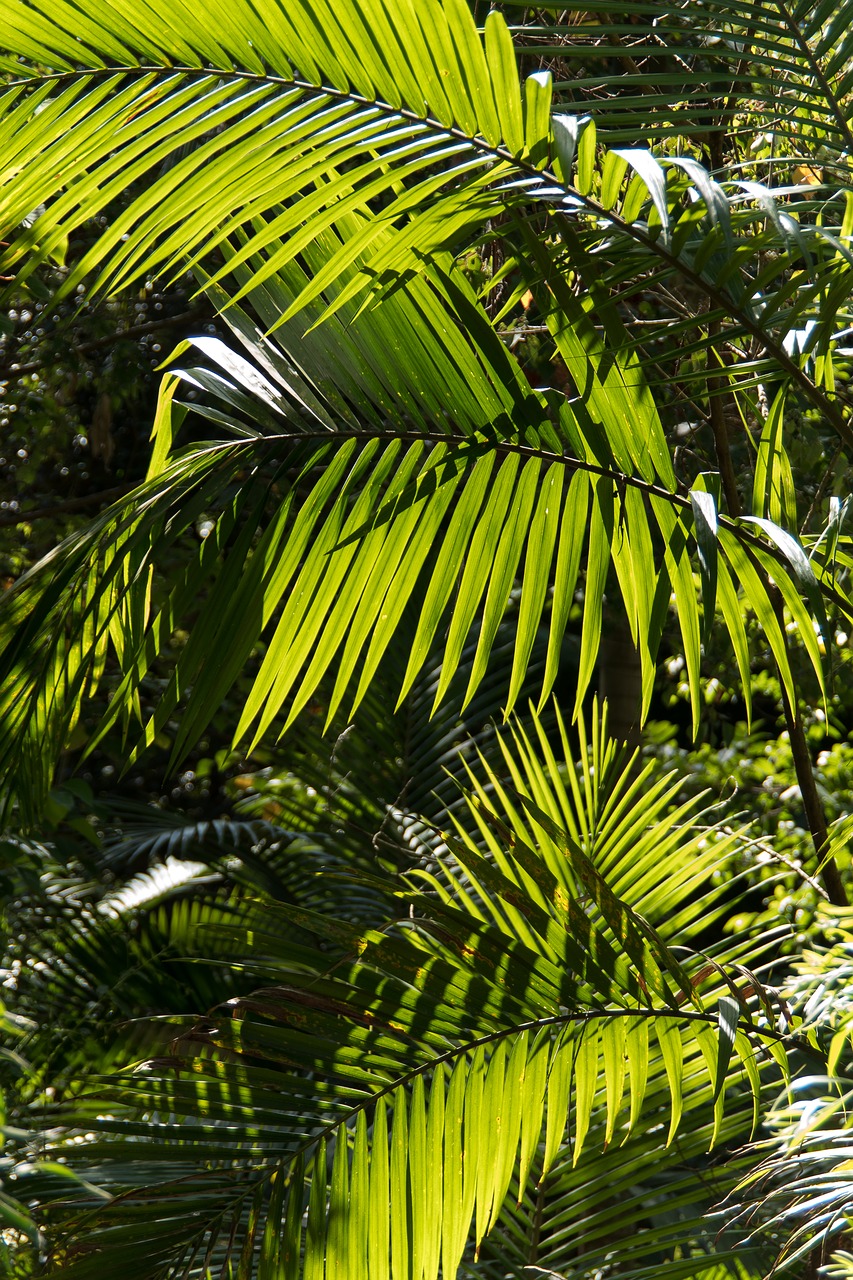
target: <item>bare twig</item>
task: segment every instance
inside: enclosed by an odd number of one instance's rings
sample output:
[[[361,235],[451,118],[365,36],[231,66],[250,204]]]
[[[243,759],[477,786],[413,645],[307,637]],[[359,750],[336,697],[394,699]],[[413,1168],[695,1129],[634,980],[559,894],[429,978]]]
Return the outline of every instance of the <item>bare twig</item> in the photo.
[[[107,503],[123,496],[136,487],[138,482],[131,482],[105,490],[71,499],[51,505],[24,511],[4,512],[0,515],[0,527],[8,527],[50,518],[68,513],[101,503]]]

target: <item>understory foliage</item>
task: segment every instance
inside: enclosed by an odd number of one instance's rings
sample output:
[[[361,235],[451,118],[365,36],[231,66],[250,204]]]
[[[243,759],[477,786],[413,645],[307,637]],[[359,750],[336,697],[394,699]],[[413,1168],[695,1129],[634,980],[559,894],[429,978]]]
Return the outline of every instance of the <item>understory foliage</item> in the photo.
[[[64,540],[5,594],[0,658],[0,754],[7,876],[7,985],[17,997],[6,1076],[16,1080],[3,1239],[9,1273],[257,1280],[505,1275],[760,1277],[774,1266],[849,1275],[847,821],[820,793],[810,749],[816,723],[843,722],[851,547],[845,529],[850,447],[853,5],[721,2],[481,7],[454,0],[214,0],[202,9],[168,0],[6,0],[0,19],[0,274],[9,297],[101,295],[189,279],[219,327],[183,340],[164,365],[146,480]],[[769,680],[783,717],[810,846],[768,873],[748,833],[655,759],[616,741],[645,722],[674,661],[695,737],[713,684],[737,688],[747,733]],[[206,759],[214,739],[216,770],[243,759],[230,812],[176,813],[93,792],[73,769],[111,747],[126,772],[157,756],[166,774]],[[812,944],[789,971],[792,930],[771,920],[766,896],[794,870],[820,905]],[[609,732],[600,687],[628,714]]]

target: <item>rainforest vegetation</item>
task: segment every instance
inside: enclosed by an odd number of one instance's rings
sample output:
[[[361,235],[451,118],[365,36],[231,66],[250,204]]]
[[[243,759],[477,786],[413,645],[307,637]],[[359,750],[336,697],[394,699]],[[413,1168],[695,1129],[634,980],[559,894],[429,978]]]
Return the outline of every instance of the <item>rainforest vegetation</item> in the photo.
[[[88,1280],[451,1280],[464,1277],[677,1278],[853,1277],[853,688],[850,508],[853,439],[853,2],[770,0],[501,0],[5,0],[0,11],[0,890],[3,962],[0,1272]]]

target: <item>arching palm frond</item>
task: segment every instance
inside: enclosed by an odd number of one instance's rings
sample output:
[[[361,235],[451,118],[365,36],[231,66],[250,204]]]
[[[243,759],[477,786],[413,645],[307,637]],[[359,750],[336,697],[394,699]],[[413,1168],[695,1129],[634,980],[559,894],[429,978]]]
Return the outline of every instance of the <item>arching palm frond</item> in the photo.
[[[160,734],[189,688],[172,762],[192,747],[264,636],[266,647],[234,737],[249,746],[287,729],[329,675],[333,679],[326,720],[358,707],[407,611],[417,619],[397,698],[406,697],[441,631],[446,637],[433,707],[445,697],[476,627],[477,640],[462,705],[478,687],[519,579],[515,651],[505,706],[511,707],[522,685],[538,629],[546,624],[549,636],[539,704],[553,686],[578,574],[587,561],[576,708],[589,686],[599,646],[602,601],[611,564],[616,574],[643,669],[645,709],[672,592],[677,606],[696,719],[699,711],[700,631],[719,607],[748,690],[748,650],[738,591],[755,612],[792,694],[787,644],[771,595],[770,576],[790,612],[820,682],[823,662],[812,619],[823,612],[819,582],[796,539],[767,520],[753,528],[719,514],[709,491],[679,492],[660,420],[639,367],[607,350],[571,308],[560,322],[588,372],[582,399],[556,398],[530,388],[459,273],[434,269],[372,310],[343,312],[300,341],[262,339],[253,320],[233,303],[222,307],[252,362],[213,339],[197,338],[164,383],[150,479],[127,502],[102,517],[39,570],[2,660],[7,725],[3,769],[34,808],[51,764],[47,744],[60,751],[112,647],[124,671],[104,724],[138,717],[138,687],[175,628],[194,618],[193,633],[128,759]],[[183,448],[174,436],[190,405],[178,399],[183,387],[202,393],[193,406],[223,429],[223,440]],[[261,324],[283,311],[306,275],[297,268],[252,290]],[[183,568],[162,600],[154,576],[165,552],[181,551]],[[202,544],[190,541],[196,523],[211,514]],[[697,549],[704,568],[698,589],[690,562]],[[316,244],[311,254],[321,264],[329,250]],[[842,610],[847,599],[826,581]]]
[[[816,402],[831,373],[835,321],[850,295],[850,256],[837,183],[818,219],[809,205],[791,206],[788,189],[752,180],[720,186],[690,155],[661,160],[636,147],[595,152],[595,118],[608,125],[608,110],[593,93],[593,122],[552,113],[548,75],[536,72],[520,90],[510,32],[496,11],[479,32],[462,0],[400,6],[351,0],[326,21],[314,5],[266,3],[262,14],[239,0],[228,0],[215,40],[205,19],[185,11],[108,5],[101,22],[84,22],[70,0],[9,7],[0,36],[10,73],[25,76],[5,95],[6,132],[16,140],[7,171],[7,199],[0,230],[11,238],[0,269],[17,269],[18,286],[85,219],[104,214],[135,180],[141,189],[66,278],[67,289],[103,265],[102,287],[206,261],[236,233],[248,235],[240,253],[268,255],[255,279],[278,272],[328,230],[355,216],[359,222],[293,305],[301,308],[359,263],[349,291],[379,290],[510,210],[553,211],[553,242],[560,250],[549,277],[578,272],[589,290],[590,250],[625,271],[690,282],[703,302],[688,323],[703,342],[746,333]],[[847,148],[845,69],[849,43],[842,14],[721,4],[686,10],[585,16],[582,34],[565,48],[589,58],[619,57],[620,39],[646,35],[645,52],[677,63],[662,85],[699,88],[705,114],[719,97],[734,112],[748,84],[750,110],[767,91],[767,129],[781,130],[792,99],[821,147]],[[851,439],[831,395],[822,406],[836,430]],[[566,233],[566,214],[586,249],[579,255]],[[685,118],[685,133],[708,127]],[[816,378],[802,366],[817,357]],[[809,321],[795,356],[790,348]]]
[[[18,275],[19,283],[85,219],[103,210],[136,179],[145,182],[142,192],[74,274],[74,284],[110,253],[112,282],[183,260],[188,251],[206,253],[259,214],[281,208],[273,236],[285,234],[290,201],[323,174],[314,196],[319,209],[337,201],[339,213],[362,205],[361,183],[366,180],[373,197],[392,191],[393,181],[382,168],[400,162],[415,176],[421,199],[449,177],[462,176],[477,204],[495,208],[493,165],[508,173],[501,143],[510,138],[514,152],[526,149],[525,128],[538,143],[542,122],[536,97],[523,104],[512,45],[503,18],[494,13],[481,39],[462,0],[425,6],[349,2],[342,6],[229,3],[216,5],[221,20],[214,38],[209,14],[161,4],[108,5],[98,20],[86,19],[72,2],[49,0],[44,4],[13,3],[4,10],[0,36],[3,70],[22,79],[4,95],[5,137],[15,136],[2,226],[30,223],[3,256],[8,267],[32,253]],[[479,157],[467,140],[478,135],[486,148]],[[56,201],[55,173],[63,174],[63,190]],[[126,232],[131,234],[116,258],[113,252]],[[196,182],[202,166],[204,199]],[[342,182],[335,170],[351,170]]]
[[[613,1212],[607,1169],[621,1168],[626,1182],[625,1223],[646,1220],[630,1259],[639,1268],[674,1247],[676,1232],[655,1221],[655,1182],[668,1170],[686,1205],[699,1204],[702,1162],[710,1144],[746,1133],[770,1054],[786,1063],[757,979],[735,977],[746,940],[717,944],[712,961],[684,946],[717,908],[719,890],[707,887],[692,919],[683,907],[683,886],[710,872],[720,851],[701,845],[692,814],[667,812],[667,781],[653,789],[648,826],[638,821],[630,775],[621,780],[607,737],[595,730],[592,763],[580,770],[519,734],[504,741],[504,762],[527,800],[497,791],[495,805],[472,793],[469,820],[448,836],[437,866],[398,893],[409,913],[384,930],[365,932],[309,912],[262,903],[244,933],[226,933],[239,964],[265,984],[254,995],[174,1027],[170,1050],[144,1069],[103,1083],[52,1118],[90,1132],[71,1165],[86,1181],[56,1198],[49,1213],[64,1224],[61,1269],[78,1280],[125,1270],[128,1276],[197,1275],[239,1262],[244,1274],[387,1275],[389,1265],[405,1274],[453,1277],[493,1229],[512,1231],[513,1210],[503,1217],[508,1190],[556,1230],[527,1261],[564,1266],[575,1256],[594,1267],[613,1246],[601,1218]],[[326,939],[326,956],[293,941],[294,926]],[[570,1207],[588,1159],[587,1203]],[[658,1129],[663,1123],[673,1146],[661,1153]],[[535,827],[543,839],[538,848],[526,843]],[[495,785],[475,768],[474,785]],[[74,1150],[60,1141],[54,1155]]]

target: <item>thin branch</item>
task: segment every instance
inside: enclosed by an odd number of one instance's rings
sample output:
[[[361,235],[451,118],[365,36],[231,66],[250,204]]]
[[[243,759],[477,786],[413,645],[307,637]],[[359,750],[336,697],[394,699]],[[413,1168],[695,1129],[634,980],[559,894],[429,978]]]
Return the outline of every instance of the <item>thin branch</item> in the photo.
[[[132,482],[105,490],[50,505],[19,512],[0,514],[0,527],[9,527],[55,517],[101,503],[113,502],[131,492],[138,486]]]
[[[828,827],[823,804],[818,791],[802,715],[795,699],[790,698],[778,661],[776,667],[780,685],[783,708],[796,775],[809,831],[814,846],[819,870],[830,901],[833,905],[845,907],[850,904],[836,861],[830,850]],[[769,593],[787,649],[788,644],[784,621],[784,603],[778,588],[772,586]]]
[[[829,900],[835,906],[847,907],[850,903],[835,859],[829,852],[829,836],[825,812],[818,792],[803,722],[799,709],[791,701],[784,683],[780,678],[783,706],[796,774],[810,833]]]
[[[748,836],[730,827],[726,827],[722,829],[725,834],[738,837],[740,841],[759,850],[767,860],[781,863],[786,866],[792,871],[804,882],[814,889],[816,893],[826,901],[830,901],[829,895],[820,882],[808,874],[799,862],[771,846],[768,842],[762,839]]]
[[[200,306],[174,316],[160,317],[155,320],[138,324],[96,339],[80,343],[70,347],[71,354],[81,355],[116,344],[124,340],[134,338],[163,329],[189,324],[208,314],[208,310]],[[46,358],[30,361],[24,364],[0,365],[0,380],[16,379],[56,364],[56,358]]]
[[[825,495],[827,490],[838,476],[837,465],[843,451],[843,445],[839,444],[834,452],[820,481],[800,530],[800,538],[808,530],[814,515]]]

